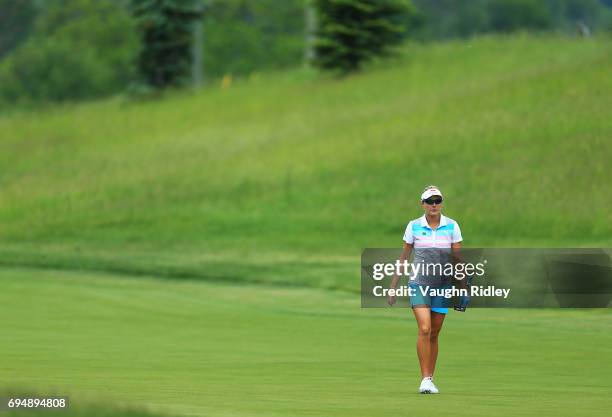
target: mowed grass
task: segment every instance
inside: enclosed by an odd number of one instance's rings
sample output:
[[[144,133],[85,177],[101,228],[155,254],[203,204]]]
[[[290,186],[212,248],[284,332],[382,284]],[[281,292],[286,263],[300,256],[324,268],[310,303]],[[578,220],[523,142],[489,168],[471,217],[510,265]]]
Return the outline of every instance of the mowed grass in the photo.
[[[0,117],[0,264],[98,270],[225,281],[271,282],[357,290],[357,266],[362,247],[399,247],[406,223],[420,214],[417,198],[425,185],[438,184],[446,194],[446,214],[460,222],[467,246],[612,246],[611,177],[612,40],[606,38],[580,39],[522,35],[425,45],[407,45],[401,58],[375,65],[366,72],[342,79],[300,71],[254,76],[223,89],[215,85],[195,93],[170,94],[162,101],[132,102],[119,98],[37,112],[17,112]]]
[[[472,309],[465,313],[450,313],[441,336],[441,349],[436,379],[442,393],[439,397],[415,394],[420,379],[415,351],[415,324],[408,309],[360,309],[358,297],[349,293],[316,289],[206,283],[73,272],[6,269],[0,272],[0,325],[3,337],[0,346],[0,387],[37,392],[70,395],[75,405],[99,403],[105,417],[104,407],[143,407],[163,415],[234,416],[318,416],[429,415],[442,412],[461,417],[501,415],[532,416],[608,416],[611,401],[612,314],[609,310],[538,310]]]

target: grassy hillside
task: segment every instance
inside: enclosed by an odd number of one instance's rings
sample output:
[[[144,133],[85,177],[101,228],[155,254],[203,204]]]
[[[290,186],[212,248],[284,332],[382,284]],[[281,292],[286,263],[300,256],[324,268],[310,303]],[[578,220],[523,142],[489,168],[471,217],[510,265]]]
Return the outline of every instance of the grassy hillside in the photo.
[[[226,88],[209,88],[194,94],[177,94],[158,102],[132,103],[117,99],[33,113],[14,113],[0,118],[0,264],[93,269],[225,280],[245,280],[356,288],[359,253],[362,247],[399,246],[406,222],[420,214],[417,198],[425,184],[438,184],[447,195],[445,213],[460,222],[467,246],[612,246],[611,182],[612,130],[609,110],[612,106],[612,41],[608,39],[577,39],[519,36],[406,47],[403,57],[342,80],[302,71],[253,77]]]
[[[575,417],[609,415],[611,382],[612,327],[611,310],[471,309],[464,313],[450,312],[443,330],[436,379],[442,395],[421,397],[417,392],[419,376],[414,346],[416,327],[408,309],[360,310],[358,297],[349,293],[308,288],[288,289],[280,287],[123,278],[102,274],[14,269],[0,270],[0,326],[6,336],[0,344],[0,387],[26,387],[35,392],[67,394],[77,405],[81,399],[91,399],[102,406],[94,413],[79,412],[77,407],[68,416],[142,416],[138,414],[107,412],[113,404],[149,408],[166,415],[231,416],[320,416],[351,417],[396,414],[400,411],[416,415],[432,415],[443,410],[457,417],[482,417],[496,415]]]

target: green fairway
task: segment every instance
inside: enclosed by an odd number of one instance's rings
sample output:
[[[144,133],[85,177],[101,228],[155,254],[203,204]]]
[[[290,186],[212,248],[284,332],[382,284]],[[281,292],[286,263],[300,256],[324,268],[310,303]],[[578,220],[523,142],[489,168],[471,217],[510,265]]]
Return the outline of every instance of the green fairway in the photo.
[[[0,264],[94,270],[225,281],[277,282],[321,287],[358,289],[354,277],[361,248],[399,246],[406,223],[420,213],[417,199],[425,184],[439,184],[447,198],[445,213],[460,222],[467,246],[612,246],[610,181],[612,84],[612,41],[608,38],[577,39],[560,37],[519,35],[422,45],[407,45],[401,57],[342,80],[302,70],[253,76],[224,89],[215,85],[194,93],[170,94],[166,99],[152,102],[129,102],[119,98],[37,112],[18,112],[0,117],[0,225]],[[595,205],[584,199],[595,192]]]
[[[173,415],[221,416],[366,416],[396,414],[427,415],[443,412],[458,416],[514,415],[519,416],[607,416],[610,407],[612,336],[611,310],[471,310],[466,313],[451,313],[443,330],[437,380],[442,396],[420,396],[415,393],[419,382],[414,346],[415,326],[408,309],[362,310],[356,295],[316,289],[284,289],[276,287],[219,284],[22,269],[4,269],[0,274],[0,326],[3,336],[0,346],[0,386],[67,394],[77,401],[96,401],[103,405],[130,404]]]

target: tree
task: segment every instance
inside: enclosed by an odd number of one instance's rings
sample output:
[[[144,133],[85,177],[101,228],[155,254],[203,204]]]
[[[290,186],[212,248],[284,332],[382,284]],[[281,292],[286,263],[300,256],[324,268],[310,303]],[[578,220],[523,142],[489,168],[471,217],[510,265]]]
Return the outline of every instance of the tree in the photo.
[[[20,103],[58,101],[93,98],[109,92],[112,87],[112,68],[101,65],[93,49],[79,49],[70,41],[54,38],[28,40],[0,64],[0,103],[13,105]]]
[[[137,26],[141,34],[142,46],[138,61],[139,71],[145,82],[151,86],[158,88],[186,84],[190,75],[192,59],[193,22],[202,17],[198,4],[198,0],[132,0],[132,6],[133,14],[137,20]]]
[[[533,30],[550,28],[552,25],[552,16],[550,10],[545,3],[539,0],[492,0],[489,5],[490,23],[492,31],[509,32],[521,29],[529,29]]]
[[[35,6],[33,0],[25,0],[21,1],[9,0],[0,0],[0,59],[15,47],[28,36],[32,28],[36,14]]]
[[[340,70],[343,74],[358,70],[362,64],[377,56],[383,56],[389,54],[391,46],[400,42],[405,29],[405,22],[412,9],[408,0],[315,0],[318,24],[314,63],[319,68],[325,69]]]
[[[303,61],[304,45],[304,0],[222,0],[208,3],[204,28],[204,67],[209,77],[218,77],[226,74],[245,75],[256,72],[297,66]]]
[[[140,48],[133,20],[123,0],[55,0],[51,2],[37,2],[36,17],[28,36],[0,60],[0,102],[12,104],[21,102],[26,103],[87,99],[107,95],[123,90],[129,81],[134,79],[134,59]]]
[[[73,44],[75,54],[80,54],[85,50],[91,51],[95,54],[98,65],[106,68],[113,73],[113,88],[106,91],[111,92],[120,90],[133,80],[135,73],[135,57],[139,49],[139,43],[134,21],[125,4],[122,0],[55,0],[47,3],[40,11],[35,24],[34,36],[43,39],[54,39]]]

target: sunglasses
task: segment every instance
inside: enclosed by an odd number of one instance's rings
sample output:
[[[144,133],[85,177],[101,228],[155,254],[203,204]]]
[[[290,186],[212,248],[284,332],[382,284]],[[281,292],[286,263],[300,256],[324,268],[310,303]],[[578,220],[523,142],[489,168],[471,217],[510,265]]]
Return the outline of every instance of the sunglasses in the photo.
[[[423,200],[423,202],[429,205],[434,205],[434,204],[438,205],[442,203],[443,199],[438,197],[439,198],[430,198]]]

